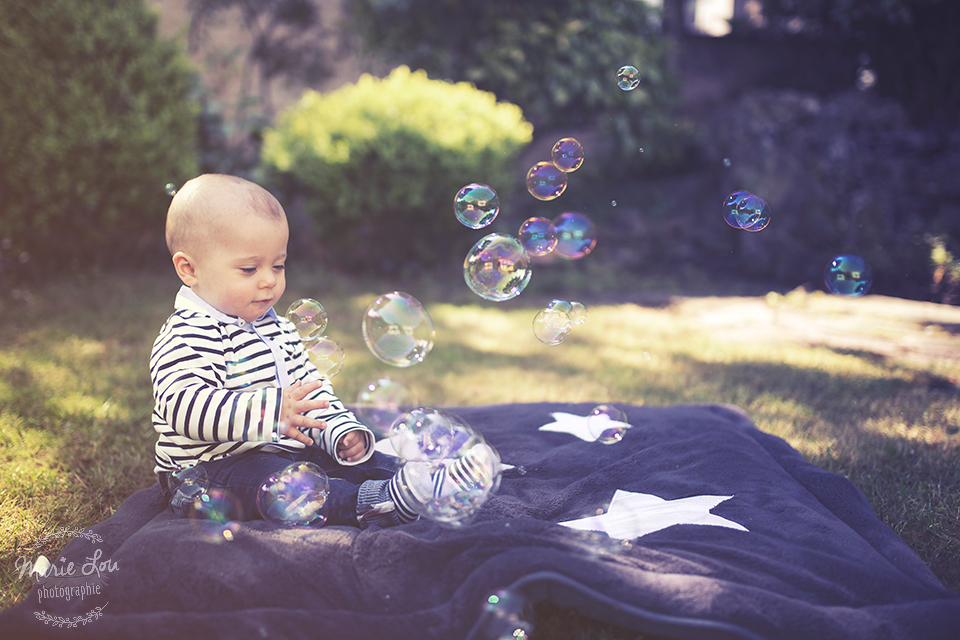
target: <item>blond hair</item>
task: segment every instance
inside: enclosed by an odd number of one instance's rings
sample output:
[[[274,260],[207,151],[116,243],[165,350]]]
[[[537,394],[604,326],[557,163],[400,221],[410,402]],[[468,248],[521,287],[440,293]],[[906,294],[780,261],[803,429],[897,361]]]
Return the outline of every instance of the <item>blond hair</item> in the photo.
[[[188,181],[174,196],[167,213],[165,233],[166,241],[170,253],[201,251],[214,238],[217,227],[244,215],[256,215],[265,219],[285,222],[286,218],[282,206],[272,194],[261,186],[239,177],[221,174],[204,174]]]

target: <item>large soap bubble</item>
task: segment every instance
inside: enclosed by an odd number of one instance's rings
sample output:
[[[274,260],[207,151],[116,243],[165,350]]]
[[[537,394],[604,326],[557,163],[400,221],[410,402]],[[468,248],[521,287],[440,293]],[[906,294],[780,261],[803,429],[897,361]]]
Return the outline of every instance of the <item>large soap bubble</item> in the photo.
[[[358,419],[377,435],[382,437],[389,434],[391,426],[400,414],[413,408],[417,403],[416,396],[409,386],[400,381],[385,376],[372,381],[363,387],[358,393],[356,405]]]
[[[873,280],[871,267],[864,258],[854,255],[838,255],[832,259],[825,269],[824,275],[825,285],[831,293],[844,297],[858,297],[864,295],[869,291]]]
[[[556,166],[553,162],[545,161],[537,163],[529,169],[526,178],[526,183],[529,193],[539,200],[546,201],[555,199],[563,193],[567,185],[567,178],[566,173]]]
[[[362,322],[362,332],[365,342],[372,353],[384,363],[399,367],[410,367],[423,361],[433,347],[435,338],[435,331],[433,322],[421,303],[410,294],[396,291],[378,296],[366,309]]]
[[[464,280],[471,290],[484,299],[499,302],[511,299],[517,296],[525,289],[531,277],[530,258],[520,241],[513,237],[505,234],[489,234],[476,243],[465,258],[464,265]]]
[[[588,419],[588,430],[596,440],[604,444],[614,444],[621,441],[626,430],[631,427],[624,411],[615,406],[605,404],[597,406],[593,409]]]
[[[558,309],[545,308],[539,311],[536,315],[533,322],[533,332],[536,338],[543,343],[552,346],[560,344],[567,336],[571,330],[573,325],[569,316],[566,312]]]
[[[765,200],[747,191],[738,191],[729,195],[724,203],[724,219],[731,227],[757,233],[767,227],[770,221],[770,209]]]
[[[304,526],[312,524],[322,524],[326,519],[324,507],[330,491],[329,479],[320,467],[310,462],[303,461],[293,463],[282,470],[269,476],[261,483],[256,500],[257,506],[263,519],[276,525],[289,526]]]
[[[391,426],[389,433],[392,446],[402,460],[411,461],[437,462],[445,458],[457,456],[460,449],[479,441],[479,436],[460,418],[452,413],[429,407],[417,407],[401,413]]]
[[[466,186],[459,190],[454,199],[454,211],[457,218],[463,225],[473,229],[477,229],[487,226],[492,223],[499,213],[499,199],[497,193],[490,187],[486,185],[473,183]]]
[[[531,217],[522,223],[518,236],[523,248],[532,256],[544,256],[553,251],[558,241],[555,228],[551,220],[541,217]]]
[[[553,220],[558,240],[554,252],[567,259],[572,260],[581,258],[589,254],[596,247],[597,237],[597,231],[591,220],[582,214],[573,212],[568,212],[560,215]]]
[[[327,325],[327,315],[321,304],[315,300],[307,298],[295,300],[288,308],[285,316],[296,328],[301,340],[306,341],[317,338],[323,334]]]
[[[218,543],[229,542],[233,541],[240,528],[239,524],[244,518],[242,505],[239,499],[230,491],[219,487],[211,487],[190,508],[188,514],[192,521],[195,529],[207,542]]]
[[[336,376],[343,368],[345,361],[345,352],[340,342],[330,336],[320,336],[320,337],[305,343],[304,347],[309,360],[321,374],[329,378]]]

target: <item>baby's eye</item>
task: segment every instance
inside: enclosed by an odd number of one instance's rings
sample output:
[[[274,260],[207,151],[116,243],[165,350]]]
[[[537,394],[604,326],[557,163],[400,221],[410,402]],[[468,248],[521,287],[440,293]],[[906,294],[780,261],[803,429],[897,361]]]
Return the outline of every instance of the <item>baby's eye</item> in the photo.
[[[257,267],[241,267],[240,269],[242,273],[249,275],[253,274],[257,271]]]
[[[283,271],[285,270],[285,266],[284,264],[280,264],[278,265],[274,265],[274,269],[278,271]]]

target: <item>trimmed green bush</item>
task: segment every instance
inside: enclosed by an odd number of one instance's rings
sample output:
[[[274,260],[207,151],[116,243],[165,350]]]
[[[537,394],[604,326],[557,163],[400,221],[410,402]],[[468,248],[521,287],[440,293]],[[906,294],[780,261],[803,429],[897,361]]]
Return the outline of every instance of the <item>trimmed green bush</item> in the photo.
[[[165,182],[179,183],[196,172],[195,146],[195,110],[188,100],[194,76],[184,55],[175,45],[156,38],[156,16],[139,0],[99,0],[91,3],[72,0],[0,0],[0,236],[3,240],[3,267],[6,275],[38,274],[120,264],[148,255],[160,255],[163,247],[163,220],[169,199],[164,190]]]
[[[408,264],[428,266],[463,252],[462,238],[470,239],[453,214],[453,198],[461,187],[474,182],[491,185],[503,197],[516,182],[516,157],[532,137],[532,128],[516,105],[497,102],[495,96],[465,83],[454,84],[429,79],[426,73],[398,66],[386,79],[363,75],[358,82],[324,95],[308,89],[299,101],[279,116],[275,126],[265,132],[262,159],[266,179],[281,190],[289,208],[307,213],[327,257],[343,267],[396,269]]]

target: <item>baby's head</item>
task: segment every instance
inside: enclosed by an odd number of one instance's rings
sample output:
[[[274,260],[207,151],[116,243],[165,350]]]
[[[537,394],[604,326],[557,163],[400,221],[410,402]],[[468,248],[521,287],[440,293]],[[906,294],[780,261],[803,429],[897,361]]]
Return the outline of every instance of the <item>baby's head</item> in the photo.
[[[205,174],[188,181],[174,196],[167,214],[166,239],[178,275],[184,283],[209,304],[224,313],[250,321],[255,320],[272,306],[282,294],[285,286],[284,271],[288,230],[285,214],[280,204],[268,191],[253,183],[238,177],[215,174]]]

